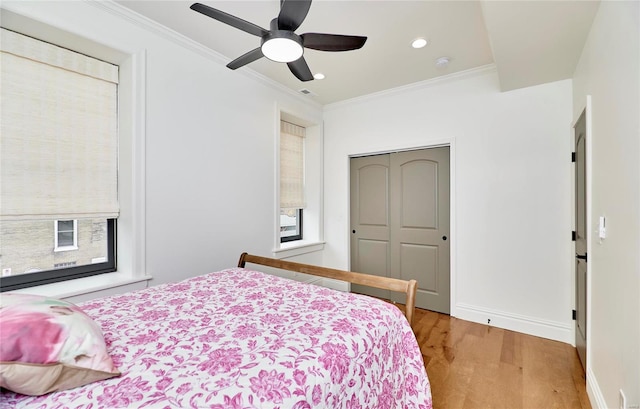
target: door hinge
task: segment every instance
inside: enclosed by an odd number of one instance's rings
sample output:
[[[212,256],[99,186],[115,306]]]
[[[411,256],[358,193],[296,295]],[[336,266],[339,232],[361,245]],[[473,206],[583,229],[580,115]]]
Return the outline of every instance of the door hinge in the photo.
[[[571,238],[572,241],[576,241],[576,231],[572,231]]]
[[[571,162],[574,163],[576,162],[576,152],[572,152],[571,155]]]
[[[572,310],[572,320],[576,320],[577,318],[577,312],[574,308],[574,310]]]

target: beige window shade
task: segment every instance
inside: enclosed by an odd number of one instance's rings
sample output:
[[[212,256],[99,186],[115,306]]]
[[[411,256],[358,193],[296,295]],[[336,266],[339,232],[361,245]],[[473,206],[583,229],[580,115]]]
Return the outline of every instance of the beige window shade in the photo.
[[[305,207],[304,188],[304,146],[305,128],[283,121],[281,121],[280,148],[280,207],[283,209],[297,209]]]
[[[117,89],[118,67],[2,28],[1,36],[0,141],[0,220],[46,219],[116,218],[119,211],[117,196]]]

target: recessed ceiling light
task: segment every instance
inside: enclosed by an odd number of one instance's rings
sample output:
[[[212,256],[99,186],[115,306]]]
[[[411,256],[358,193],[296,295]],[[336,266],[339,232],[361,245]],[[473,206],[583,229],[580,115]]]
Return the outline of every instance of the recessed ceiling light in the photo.
[[[411,45],[412,45],[412,47],[417,49],[425,47],[427,44],[428,43],[426,39],[422,38],[418,38],[414,40],[413,41]]]
[[[314,74],[314,79],[319,80],[321,80],[325,78],[325,75],[323,73],[317,72],[319,73]]]

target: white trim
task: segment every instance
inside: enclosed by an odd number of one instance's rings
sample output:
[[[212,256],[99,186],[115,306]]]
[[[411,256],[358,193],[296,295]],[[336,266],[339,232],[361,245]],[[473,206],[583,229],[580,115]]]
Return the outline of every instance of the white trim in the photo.
[[[319,220],[318,231],[318,240],[324,243],[324,195],[325,191],[324,176],[324,169],[325,159],[324,161],[325,146],[324,119],[319,124],[320,128],[319,132],[320,142],[320,149],[319,151],[321,168],[318,176],[319,190],[319,211],[318,216]]]
[[[586,372],[586,376],[587,380],[586,385],[587,394],[591,404],[594,406],[594,409],[607,409],[607,405],[594,373],[589,366]]]
[[[425,145],[421,145],[417,146],[413,145],[397,145],[393,147],[385,147],[378,149],[357,153],[348,154],[349,159],[353,158],[377,155],[400,152],[405,152],[410,151],[427,149],[434,148],[451,146],[454,139],[454,137],[449,138],[444,138],[436,139],[432,141]]]
[[[487,308],[461,303],[457,305],[457,318],[505,329],[536,336],[568,343],[570,343],[571,325],[560,322],[548,320]],[[490,318],[490,323],[487,322]]]
[[[77,245],[67,246],[61,246],[61,247],[56,245],[55,249],[54,247],[54,252],[62,252],[78,250],[78,246]],[[75,236],[74,239],[75,241]]]
[[[456,262],[457,258],[456,254],[457,250],[457,230],[456,205],[457,201],[456,190],[456,141],[454,137],[451,137],[448,144],[449,148],[450,172],[449,182],[450,196],[450,214],[449,218],[450,228],[450,232],[449,236],[450,242],[450,316],[457,317],[457,266]]]
[[[593,261],[593,243],[592,216],[593,199],[592,194],[593,169],[592,154],[593,139],[592,134],[592,108],[591,95],[586,96],[585,110],[586,128],[585,141],[586,159],[585,157],[586,177],[586,231],[588,232],[587,239],[587,253]],[[587,314],[586,319],[587,332],[586,337],[586,373],[593,375],[591,368],[591,344],[590,340],[592,339],[591,310],[592,266],[593,262],[587,262],[587,278],[586,286],[587,288],[586,301]]]
[[[167,40],[180,45],[198,53],[221,64],[227,64],[230,60],[226,57],[218,52],[210,49],[186,36],[175,31],[153,20],[130,9],[112,0],[102,0],[98,1],[92,0],[84,0],[86,3],[101,9],[123,19],[127,20],[137,26],[141,26],[145,29]]]
[[[576,278],[577,274],[576,269],[576,264],[574,260],[576,252],[575,241],[572,241],[569,257],[572,260],[570,270],[571,277],[570,278],[572,285],[570,288],[570,294],[568,294],[568,298],[573,309],[575,310],[577,305],[576,293],[577,283]],[[572,232],[576,232],[576,197],[575,193],[576,187],[576,166],[570,166],[570,175],[571,185],[570,194],[571,198],[569,206],[569,211],[571,215],[571,228]],[[575,151],[575,127],[580,116],[570,123],[570,133],[569,137],[570,141],[570,150],[573,154]],[[576,333],[575,329],[576,325],[576,321],[573,321],[571,338],[572,340],[571,345],[576,348]]]
[[[301,282],[308,284],[311,284],[319,286],[323,286],[322,284],[323,278],[321,277],[309,277],[311,278],[303,279]]]
[[[325,105],[324,106],[324,112],[343,108],[346,106],[350,106],[376,99],[388,97],[394,95],[417,91],[434,86],[458,81],[464,79],[485,75],[488,73],[493,73],[497,71],[495,63],[486,65],[458,72],[405,85],[345,100]]]
[[[327,278],[322,278],[319,285],[339,291],[344,292],[350,292],[350,283],[344,281]]]
[[[277,101],[275,105],[276,113],[275,111],[274,137],[275,141],[274,148],[274,206],[273,210],[274,218],[274,226],[273,230],[274,234],[273,240],[274,244],[274,248],[273,252],[275,253],[281,248],[280,235],[280,156],[280,129],[283,111]]]
[[[112,0],[103,0],[99,1],[91,0],[83,0],[87,3],[107,11],[117,16],[128,20],[137,26],[141,26],[151,32],[199,54],[204,57],[223,65],[226,65],[230,60],[221,54],[199,43],[194,40],[131,10],[119,4]],[[260,82],[278,91],[283,92],[291,96],[304,103],[319,109],[323,106],[315,101],[311,100],[295,91],[255,71],[249,67],[243,67],[243,69],[235,71],[240,75],[244,75]]]
[[[118,225],[127,227],[117,229],[117,272],[126,274],[132,279],[146,275],[146,217],[145,213],[146,201],[146,75],[146,49],[126,51],[126,56],[120,63],[120,70],[121,78],[118,96],[119,110],[119,162],[118,193],[120,205],[120,214],[118,220]]]
[[[132,201],[133,218],[132,223],[132,270],[134,275],[146,275],[146,50],[143,49],[132,55],[133,82],[132,86],[133,90],[132,104],[133,114],[133,127],[134,137],[132,143],[132,186],[133,190]]]
[[[59,222],[64,221],[69,221],[67,220],[54,220],[54,252],[63,252],[67,251],[78,250],[78,233],[77,220],[73,218],[73,245],[63,246],[59,246]]]
[[[59,282],[11,291],[7,293],[22,293],[38,295],[55,298],[66,298],[94,293],[99,291],[139,283],[144,283],[140,288],[146,287],[146,282],[152,278],[151,276],[140,276],[134,278],[122,273],[108,273],[94,276],[72,280]]]
[[[574,129],[583,111],[585,114],[585,165],[586,171],[585,175],[586,195],[586,219],[587,245],[586,255],[592,255],[593,233],[592,228],[592,145],[592,108],[591,95],[587,95],[584,106],[578,111],[577,116],[574,120],[571,128],[573,137],[575,137]],[[586,325],[587,329],[586,338],[586,365],[587,383],[589,383],[589,378],[588,374],[592,373],[590,360],[591,354],[590,340],[592,339],[591,332],[591,282],[592,272],[591,263],[587,261],[587,273],[586,284],[587,288],[586,301]],[[575,298],[577,283],[575,279],[575,263],[573,263],[574,286],[573,290],[574,308],[577,302]],[[571,344],[575,347],[575,324]],[[572,210],[575,225],[575,203]],[[573,139],[572,152],[575,145],[575,139]],[[575,174],[573,186],[575,190]],[[574,252],[571,257],[575,257],[575,245]]]
[[[279,259],[283,259],[296,256],[313,252],[322,251],[324,248],[324,242],[310,241],[301,240],[291,242],[281,243],[280,247],[272,250],[274,257]]]

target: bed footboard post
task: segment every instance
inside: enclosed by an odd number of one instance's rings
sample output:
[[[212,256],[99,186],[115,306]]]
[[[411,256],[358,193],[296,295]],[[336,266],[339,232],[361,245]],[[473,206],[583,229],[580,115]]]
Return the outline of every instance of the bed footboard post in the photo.
[[[246,263],[245,258],[248,254],[247,252],[243,252],[240,257],[238,264],[238,267],[243,268],[244,268]]]
[[[408,321],[411,327],[413,324],[413,318],[415,307],[415,300],[417,288],[417,280],[409,280],[407,287],[406,312],[406,316]]]

